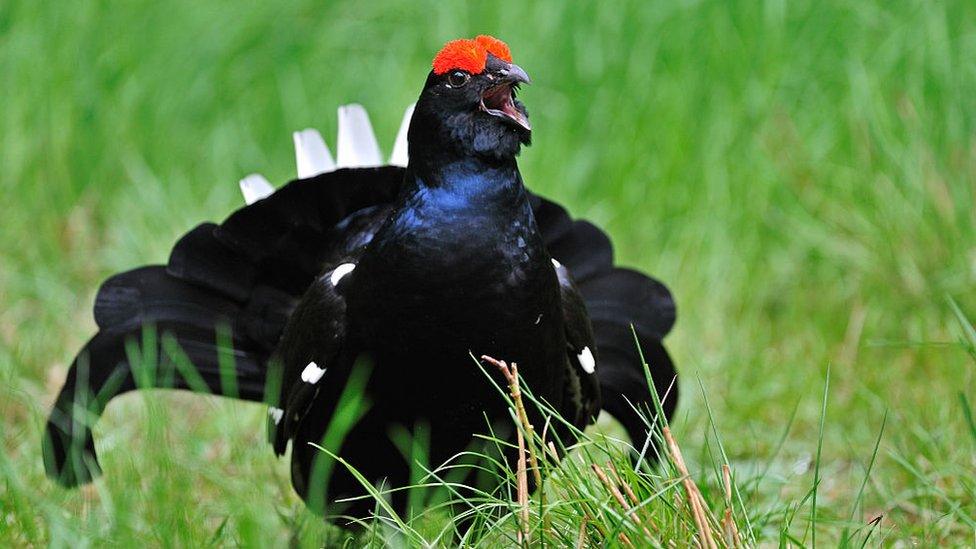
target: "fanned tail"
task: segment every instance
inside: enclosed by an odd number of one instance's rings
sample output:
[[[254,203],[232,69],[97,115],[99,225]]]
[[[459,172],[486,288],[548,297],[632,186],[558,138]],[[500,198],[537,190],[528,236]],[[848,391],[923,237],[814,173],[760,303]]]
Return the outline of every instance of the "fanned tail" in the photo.
[[[641,273],[626,268],[615,268],[610,272],[579,285],[589,312],[599,353],[598,373],[603,397],[603,408],[622,423],[636,448],[642,449],[649,434],[649,427],[644,418],[653,418],[655,412],[654,397],[650,391],[641,356],[647,364],[657,397],[661,402],[666,418],[670,419],[676,407],[678,392],[674,365],[662,342],[675,321],[675,306],[670,293],[663,284]]]
[[[635,448],[641,449],[650,435],[649,426],[637,411],[654,413],[654,402],[641,359],[641,351],[649,368],[654,387],[667,418],[671,417],[676,406],[678,393],[675,368],[662,342],[663,337],[669,332],[675,321],[675,305],[670,293],[662,283],[634,270],[614,266],[612,244],[604,232],[585,220],[573,220],[562,206],[543,198],[533,195],[533,209],[543,237],[552,256],[570,271],[585,302],[592,325],[597,349],[597,372],[603,402],[601,407],[624,425]]]
[[[76,356],[48,422],[43,447],[47,474],[68,487],[86,483],[100,473],[90,429],[113,397],[133,389],[159,387],[186,389],[257,401],[277,393],[267,362],[296,303],[323,266],[360,243],[350,240],[341,221],[354,213],[390,203],[400,190],[404,169],[393,166],[375,168],[342,169],[291,182],[270,195],[261,184],[251,192],[254,202],[230,215],[222,224],[203,223],[183,236],[174,247],[167,265],[143,267],[111,277],[98,292],[94,312],[99,331]],[[563,207],[535,195],[531,197],[536,218],[550,254],[568,268],[585,300],[593,326],[597,348],[597,368],[605,409],[625,425],[635,446],[642,447],[649,430],[634,408],[654,410],[631,326],[649,364],[656,392],[662,397],[675,378],[674,368],[661,340],[674,323],[674,302],[662,284],[634,271],[614,267],[612,247],[605,233],[587,221],[571,219]],[[677,394],[675,386],[663,403],[666,415],[673,413]]]
[[[211,327],[202,327],[198,316],[191,322],[160,316],[154,323],[127,325],[99,331],[85,346],[74,361],[48,420],[43,446],[45,468],[48,475],[62,484],[71,487],[89,482],[101,473],[94,447],[91,429],[110,400],[125,392],[139,388],[172,388],[214,393],[249,400],[263,399],[266,352],[245,340],[228,335],[225,345],[219,345],[218,327],[227,319],[215,320]]]
[[[136,388],[178,388],[254,401],[265,400],[269,358],[296,303],[342,238],[334,233],[336,224],[353,212],[393,200],[402,179],[402,169],[389,167],[370,169],[344,169],[289,183],[273,194],[239,210],[221,224],[203,223],[184,235],[174,247],[167,266],[148,266],[115,275],[105,282],[97,294],[94,315],[99,331],[76,356],[48,421],[43,446],[46,474],[68,487],[83,484],[101,474],[90,429],[113,397]]]

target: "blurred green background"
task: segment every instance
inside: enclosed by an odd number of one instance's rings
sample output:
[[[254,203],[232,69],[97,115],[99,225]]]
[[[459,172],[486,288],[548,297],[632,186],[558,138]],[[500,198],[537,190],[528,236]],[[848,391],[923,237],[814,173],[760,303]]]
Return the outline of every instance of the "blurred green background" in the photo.
[[[878,530],[887,540],[972,542],[976,516],[976,429],[967,423],[964,400],[976,401],[973,359],[959,342],[965,331],[949,300],[976,318],[976,3],[969,1],[801,1],[491,2],[139,2],[5,0],[0,3],[0,370],[0,544],[144,543],[198,545],[208,541],[264,545],[295,537],[314,544],[314,529],[288,484],[287,469],[264,445],[263,409],[256,405],[174,394],[130,395],[111,404],[96,434],[106,477],[85,491],[62,491],[44,478],[39,451],[42,424],[73,354],[94,331],[90,308],[99,282],[113,272],[165,260],[174,239],[203,219],[220,220],[242,203],[236,180],[257,171],[279,185],[295,176],[290,131],[318,127],[333,148],[337,105],[356,101],[368,108],[384,153],[388,153],[405,107],[418,95],[434,53],[448,39],[488,32],[504,39],[534,81],[520,95],[532,115],[535,142],[519,159],[527,185],[609,230],[620,262],[649,271],[670,285],[679,305],[679,320],[668,342],[682,375],[683,395],[674,427],[693,465],[711,451],[705,397],[735,467],[755,479],[755,513],[786,514],[798,507],[810,488],[826,371],[831,370],[819,493],[825,539],[837,539],[830,522],[848,517],[886,413],[887,425],[859,514],[865,521],[883,514]]]

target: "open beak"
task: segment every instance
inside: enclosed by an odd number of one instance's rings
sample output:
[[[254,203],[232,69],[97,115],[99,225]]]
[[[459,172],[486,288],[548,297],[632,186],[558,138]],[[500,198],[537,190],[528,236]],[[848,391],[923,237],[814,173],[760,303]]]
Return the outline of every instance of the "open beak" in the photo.
[[[531,132],[531,127],[525,114],[517,108],[514,102],[515,93],[521,83],[530,84],[530,79],[523,69],[517,65],[509,63],[504,67],[494,72],[496,84],[486,90],[482,95],[480,107],[484,112],[513,122],[526,130]]]

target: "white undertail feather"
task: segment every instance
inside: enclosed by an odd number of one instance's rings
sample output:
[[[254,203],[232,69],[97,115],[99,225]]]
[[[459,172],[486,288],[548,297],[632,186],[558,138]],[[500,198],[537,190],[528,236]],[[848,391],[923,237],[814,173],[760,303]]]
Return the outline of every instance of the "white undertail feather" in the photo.
[[[336,164],[320,133],[316,129],[309,128],[293,133],[293,138],[295,150],[298,178],[303,179],[335,170]]]
[[[338,128],[337,159],[333,157],[321,134],[315,128],[309,128],[293,133],[298,178],[304,179],[343,168],[383,166],[382,155],[366,110],[360,104],[349,104],[338,108]],[[240,189],[247,205],[253,204],[275,192],[275,188],[261,174],[250,174],[239,181]],[[388,163],[395,166],[406,167],[408,163],[407,134],[416,103],[409,105],[405,111]]]
[[[379,166],[383,164],[381,153],[366,110],[360,104],[351,104],[338,107],[338,117],[337,163],[339,168],[364,167]]]
[[[396,138],[389,161],[390,165],[405,167],[408,165],[408,149],[407,136],[410,123],[416,103],[412,103],[407,107],[399,129]]]
[[[255,173],[246,176],[239,181],[240,189],[244,197],[245,202],[248,206],[270,195],[274,192],[274,188],[265,177],[260,174]]]

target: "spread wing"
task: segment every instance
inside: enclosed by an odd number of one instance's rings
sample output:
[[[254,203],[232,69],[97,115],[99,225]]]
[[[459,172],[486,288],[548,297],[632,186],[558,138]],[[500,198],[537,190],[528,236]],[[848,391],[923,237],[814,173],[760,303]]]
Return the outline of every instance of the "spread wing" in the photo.
[[[553,262],[561,290],[561,300],[567,344],[568,366],[566,381],[564,402],[569,406],[564,412],[568,420],[581,429],[594,421],[599,412],[601,403],[599,380],[596,374],[596,349],[595,340],[585,303],[567,268],[554,259]]]
[[[288,441],[293,438],[313,401],[330,381],[328,373],[346,349],[348,330],[346,315],[346,302],[341,290],[354,275],[355,262],[343,262],[329,268],[311,284],[288,321],[274,357],[269,361],[268,394],[272,395],[269,404],[269,436],[278,455],[284,454]]]

